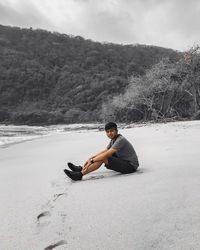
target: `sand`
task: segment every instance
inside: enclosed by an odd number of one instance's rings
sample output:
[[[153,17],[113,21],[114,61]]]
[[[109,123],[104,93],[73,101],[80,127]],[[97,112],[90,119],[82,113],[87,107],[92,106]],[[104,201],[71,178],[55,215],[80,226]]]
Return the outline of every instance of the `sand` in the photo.
[[[92,250],[97,249],[120,250],[124,249],[143,250],[159,249],[166,250],[174,249],[179,250],[200,249],[199,233],[200,229],[200,222],[199,218],[200,210],[200,156],[199,152],[200,144],[199,136],[200,121],[151,125],[120,130],[120,133],[130,140],[134,146],[139,157],[140,165],[138,172],[127,175],[121,175],[104,167],[84,177],[82,181],[74,182],[64,175],[63,170],[66,166],[67,161],[71,161],[77,164],[82,163],[91,155],[105,148],[109,141],[104,132],[88,131],[80,132],[76,131],[62,133],[58,135],[52,135],[35,140],[13,145],[9,147],[0,149],[0,250],[38,250],[47,249]]]

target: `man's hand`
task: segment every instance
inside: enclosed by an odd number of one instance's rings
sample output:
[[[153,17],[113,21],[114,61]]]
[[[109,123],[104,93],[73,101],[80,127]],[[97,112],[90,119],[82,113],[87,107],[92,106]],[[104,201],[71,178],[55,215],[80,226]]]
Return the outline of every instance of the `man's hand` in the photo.
[[[91,165],[91,161],[90,160],[92,159],[89,159],[85,162],[84,167],[87,166]]]
[[[83,167],[83,170],[86,170],[91,164],[91,159],[92,158],[88,159],[85,163]]]

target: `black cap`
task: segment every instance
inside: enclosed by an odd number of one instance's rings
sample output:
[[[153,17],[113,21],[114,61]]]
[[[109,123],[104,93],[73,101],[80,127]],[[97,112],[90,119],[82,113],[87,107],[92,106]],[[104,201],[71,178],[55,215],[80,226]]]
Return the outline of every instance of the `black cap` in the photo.
[[[113,128],[117,129],[117,124],[113,122],[108,122],[105,126],[105,131],[106,131]]]

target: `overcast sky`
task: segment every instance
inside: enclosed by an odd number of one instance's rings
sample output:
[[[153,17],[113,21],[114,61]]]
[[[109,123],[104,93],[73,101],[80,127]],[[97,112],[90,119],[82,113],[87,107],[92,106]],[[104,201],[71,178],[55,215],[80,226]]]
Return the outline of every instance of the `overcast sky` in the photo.
[[[39,28],[69,34],[82,36],[85,38],[97,41],[103,41],[124,44],[145,44],[161,46],[181,50],[187,50],[192,46],[200,42],[200,0],[0,0],[0,24],[14,26]]]

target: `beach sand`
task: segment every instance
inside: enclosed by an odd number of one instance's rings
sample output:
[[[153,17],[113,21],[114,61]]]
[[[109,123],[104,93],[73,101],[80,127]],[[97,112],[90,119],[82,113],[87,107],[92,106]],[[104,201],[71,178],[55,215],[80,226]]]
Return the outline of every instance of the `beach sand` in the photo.
[[[200,121],[139,126],[128,129],[120,130],[121,134],[131,141],[139,157],[140,165],[138,172],[127,175],[122,175],[102,167],[98,170],[84,177],[82,181],[73,182],[62,172],[69,160],[77,164],[82,164],[91,155],[100,151],[106,147],[109,141],[103,131],[86,131],[82,132],[74,131],[49,136],[0,149],[0,250],[38,250],[47,249],[92,250],[97,249],[120,250],[124,249],[129,250],[174,249],[179,250],[200,249],[199,233],[200,229],[200,222],[199,218],[200,210],[200,156],[199,152],[200,144],[199,136]]]

